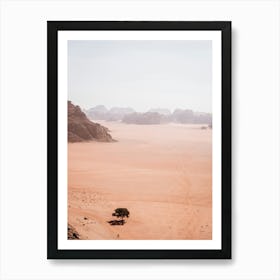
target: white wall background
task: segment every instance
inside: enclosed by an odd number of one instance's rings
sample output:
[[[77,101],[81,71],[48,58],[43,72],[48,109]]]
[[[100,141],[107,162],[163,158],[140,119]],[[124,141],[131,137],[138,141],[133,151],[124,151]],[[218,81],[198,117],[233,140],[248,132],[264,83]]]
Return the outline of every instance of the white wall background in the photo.
[[[1,83],[1,204],[0,279],[250,279],[280,279],[279,256],[280,251],[279,210],[279,80],[279,21],[280,5],[279,1],[144,1],[140,2],[50,1],[0,1]],[[46,20],[232,20],[233,24],[233,165],[233,260],[192,260],[170,261],[166,260],[126,261],[69,260],[51,261],[46,259],[46,118]]]

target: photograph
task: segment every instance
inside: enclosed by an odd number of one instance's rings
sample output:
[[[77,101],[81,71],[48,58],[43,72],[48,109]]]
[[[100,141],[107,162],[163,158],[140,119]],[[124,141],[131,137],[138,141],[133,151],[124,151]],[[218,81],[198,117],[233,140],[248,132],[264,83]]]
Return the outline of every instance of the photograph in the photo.
[[[49,256],[56,258],[70,257],[103,258],[230,258],[231,230],[231,164],[230,151],[231,147],[230,70],[230,22],[48,22],[48,142],[49,146],[48,219],[48,240]]]
[[[188,40],[182,41],[93,41],[82,41],[68,41],[68,239],[192,239],[212,239],[212,52],[211,41]]]

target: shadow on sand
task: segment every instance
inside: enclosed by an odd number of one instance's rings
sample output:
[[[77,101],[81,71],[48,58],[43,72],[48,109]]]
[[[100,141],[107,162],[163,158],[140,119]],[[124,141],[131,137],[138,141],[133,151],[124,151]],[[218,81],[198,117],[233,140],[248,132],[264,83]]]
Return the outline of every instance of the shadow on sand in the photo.
[[[118,225],[124,225],[125,224],[125,220],[112,220],[107,222],[109,223],[109,224],[113,226]]]

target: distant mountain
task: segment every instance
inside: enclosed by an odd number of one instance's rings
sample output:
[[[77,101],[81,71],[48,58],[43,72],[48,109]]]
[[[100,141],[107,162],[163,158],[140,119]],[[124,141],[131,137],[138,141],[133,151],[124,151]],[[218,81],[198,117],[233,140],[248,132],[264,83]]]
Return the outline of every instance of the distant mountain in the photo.
[[[126,115],[135,112],[132,108],[126,107],[114,107],[109,110],[104,106],[103,105],[99,105],[97,106],[92,108],[88,110],[87,111],[86,113],[88,117],[92,120],[97,120],[116,121],[120,121]]]
[[[193,123],[194,121],[194,114],[192,110],[187,110],[177,109],[173,112],[172,117],[174,121],[174,122],[183,123]]]
[[[153,108],[148,111],[149,112],[154,112],[158,113],[162,115],[171,115],[171,111],[169,109],[163,108]]]
[[[198,112],[194,112],[191,110],[176,109],[173,113],[172,116],[172,120],[175,122],[180,123],[199,124],[212,124],[212,114],[208,113]]]
[[[114,107],[109,110],[103,105],[98,105],[86,111],[88,118],[92,120],[120,121],[125,123],[146,124],[157,124],[173,122],[177,123],[188,124],[212,124],[212,114],[209,113],[197,112],[187,109],[176,109],[172,114],[169,109],[165,108],[151,108],[148,112],[140,113],[129,107]]]
[[[208,113],[199,112],[195,112],[194,115],[194,123],[201,124],[207,124],[211,126],[212,128],[212,114]]]
[[[118,121],[122,120],[125,115],[130,114],[135,112],[132,108],[126,107],[114,107],[109,110],[107,120],[110,121]]]
[[[87,118],[86,114],[82,112],[79,106],[76,106],[69,101],[68,102],[68,142],[77,142],[92,141],[94,140],[104,142],[110,142],[114,141],[109,133],[107,128],[100,125],[100,124],[92,122]]]
[[[121,120],[125,123],[132,124],[159,124],[163,122],[161,121],[162,117],[163,116],[156,112],[147,112],[145,113],[134,113],[123,116],[125,117]]]
[[[107,108],[103,105],[99,105],[92,108],[91,108],[85,112],[88,117],[93,120],[102,120],[106,119],[107,114],[108,112]]]

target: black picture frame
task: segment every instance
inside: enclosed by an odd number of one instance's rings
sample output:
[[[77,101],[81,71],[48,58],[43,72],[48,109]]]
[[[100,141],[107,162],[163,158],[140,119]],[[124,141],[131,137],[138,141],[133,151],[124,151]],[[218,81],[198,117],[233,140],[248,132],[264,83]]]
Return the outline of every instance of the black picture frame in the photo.
[[[231,22],[229,21],[118,21],[47,21],[47,28],[47,107],[48,134],[47,139],[48,145],[47,170],[48,174],[47,205],[47,258],[50,259],[231,259]],[[222,35],[222,66],[222,79],[221,83],[222,97],[222,120],[221,118],[222,128],[221,146],[222,152],[222,172],[221,208],[222,216],[221,235],[222,245],[220,250],[213,249],[213,250],[204,249],[194,250],[126,250],[62,250],[58,249],[58,109],[58,31],[74,30],[76,31],[89,30],[174,30],[200,30],[209,31],[214,30],[221,31]]]

